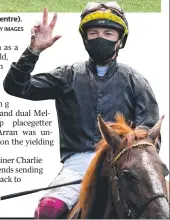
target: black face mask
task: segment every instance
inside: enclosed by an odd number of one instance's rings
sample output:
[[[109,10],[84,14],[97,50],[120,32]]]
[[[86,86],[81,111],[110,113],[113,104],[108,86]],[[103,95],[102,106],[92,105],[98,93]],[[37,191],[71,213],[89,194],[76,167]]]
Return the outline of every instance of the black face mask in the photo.
[[[105,64],[109,63],[110,60],[114,55],[116,53],[115,46],[118,41],[112,41],[102,38],[94,38],[96,39],[87,40],[86,49],[89,54],[90,57],[98,64]]]

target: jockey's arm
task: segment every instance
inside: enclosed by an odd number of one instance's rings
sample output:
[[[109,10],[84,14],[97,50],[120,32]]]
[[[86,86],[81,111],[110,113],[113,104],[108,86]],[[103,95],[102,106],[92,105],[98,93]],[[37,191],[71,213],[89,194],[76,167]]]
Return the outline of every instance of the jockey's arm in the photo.
[[[135,116],[135,127],[140,126],[145,129],[150,129],[156,124],[159,119],[159,110],[157,102],[155,96],[151,87],[149,83],[145,78],[141,76],[142,77],[138,78],[135,84],[136,101]],[[160,135],[157,140],[156,146],[158,151],[160,150],[161,140],[161,135]]]
[[[68,88],[71,84],[72,78],[71,67],[67,66],[65,66],[59,67],[52,71],[48,73],[42,73],[31,76],[31,73],[34,69],[36,62],[38,61],[39,55],[34,54],[28,47],[24,52],[21,57],[17,63],[12,63],[12,64],[8,72],[4,81],[4,89],[8,94],[22,98],[32,100],[37,100],[56,99],[60,94],[66,87]]]

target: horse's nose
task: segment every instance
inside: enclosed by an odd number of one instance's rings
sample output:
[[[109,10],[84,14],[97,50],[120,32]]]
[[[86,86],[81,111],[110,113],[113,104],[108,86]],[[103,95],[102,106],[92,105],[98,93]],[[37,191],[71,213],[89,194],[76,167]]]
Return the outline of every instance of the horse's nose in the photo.
[[[170,219],[170,206],[166,199],[167,198],[158,198],[157,200],[156,198],[157,207],[158,205],[157,212],[157,218],[166,219]]]
[[[167,198],[162,197],[160,198],[158,198],[152,201],[145,210],[140,217],[140,218],[155,219],[170,219],[170,208],[168,203],[166,199]]]

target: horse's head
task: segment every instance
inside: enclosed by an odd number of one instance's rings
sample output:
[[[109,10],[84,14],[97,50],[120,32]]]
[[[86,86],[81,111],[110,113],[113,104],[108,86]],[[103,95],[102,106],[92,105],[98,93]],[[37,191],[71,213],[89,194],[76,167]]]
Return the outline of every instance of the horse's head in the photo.
[[[109,170],[110,174],[110,197],[111,203],[116,207],[118,218],[169,218],[169,205],[167,199],[167,194],[165,177],[168,173],[168,170],[166,166],[161,160],[155,146],[155,140],[159,137],[161,124],[163,116],[150,131],[143,130],[139,128],[132,130],[126,123],[122,115],[117,115],[117,122],[110,124],[104,122],[100,115],[98,118],[99,127],[103,137],[111,148],[111,154],[112,162]]]

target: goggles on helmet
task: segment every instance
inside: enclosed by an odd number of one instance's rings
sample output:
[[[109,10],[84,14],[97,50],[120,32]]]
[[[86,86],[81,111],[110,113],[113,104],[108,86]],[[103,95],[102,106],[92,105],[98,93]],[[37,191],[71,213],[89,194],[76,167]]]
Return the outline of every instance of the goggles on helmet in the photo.
[[[81,15],[81,17],[83,17],[89,13],[94,12],[92,11],[96,11],[103,7],[103,8],[110,9],[118,13],[120,17],[121,16],[123,15],[121,14],[124,14],[122,10],[119,5],[115,2],[97,3],[99,2],[89,2],[86,6]]]

